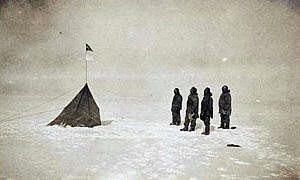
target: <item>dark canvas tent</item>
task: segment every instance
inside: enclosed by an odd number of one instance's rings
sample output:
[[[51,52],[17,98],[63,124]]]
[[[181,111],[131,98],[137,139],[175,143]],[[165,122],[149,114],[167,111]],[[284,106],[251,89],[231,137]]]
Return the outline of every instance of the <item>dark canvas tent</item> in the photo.
[[[87,82],[85,85],[75,97],[63,110],[53,121],[48,124],[48,125],[52,126],[53,125],[61,125],[65,126],[69,125],[73,127],[93,127],[101,124],[99,109],[91,93],[87,84]]]

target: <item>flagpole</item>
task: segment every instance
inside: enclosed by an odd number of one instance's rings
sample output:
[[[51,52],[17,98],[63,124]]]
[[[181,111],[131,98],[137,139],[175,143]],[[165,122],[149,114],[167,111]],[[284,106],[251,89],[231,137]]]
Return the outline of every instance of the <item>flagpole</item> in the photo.
[[[88,55],[89,57],[88,52],[89,51],[93,52],[91,51],[93,51],[90,46],[86,43],[86,70],[85,68],[86,72],[86,85],[88,81],[88,61],[87,63],[88,60]]]
[[[85,59],[86,65],[86,85],[87,83],[87,59]]]

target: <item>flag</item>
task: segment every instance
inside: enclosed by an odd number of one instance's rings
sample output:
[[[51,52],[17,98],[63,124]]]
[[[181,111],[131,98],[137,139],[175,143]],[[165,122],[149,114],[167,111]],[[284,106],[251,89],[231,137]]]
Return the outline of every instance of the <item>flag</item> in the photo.
[[[93,54],[92,56],[93,52],[93,51],[90,46],[86,43],[86,61],[94,61]]]
[[[92,51],[93,53],[93,51],[90,46],[86,43],[86,51]]]

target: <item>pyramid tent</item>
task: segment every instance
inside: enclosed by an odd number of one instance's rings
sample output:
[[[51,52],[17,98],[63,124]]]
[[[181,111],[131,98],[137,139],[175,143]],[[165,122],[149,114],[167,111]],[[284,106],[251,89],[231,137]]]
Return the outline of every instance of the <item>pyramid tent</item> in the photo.
[[[101,123],[99,109],[91,93],[87,84],[87,82],[85,85],[75,97],[63,110],[53,121],[48,124],[48,125],[52,126],[53,125],[59,125],[66,126],[68,125],[72,127],[92,127],[96,126],[101,125]]]

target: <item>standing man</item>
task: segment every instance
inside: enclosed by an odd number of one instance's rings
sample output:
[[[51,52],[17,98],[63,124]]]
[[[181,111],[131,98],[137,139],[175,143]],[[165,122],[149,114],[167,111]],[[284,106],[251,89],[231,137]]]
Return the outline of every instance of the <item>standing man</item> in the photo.
[[[171,125],[175,125],[179,126],[181,122],[180,110],[182,109],[182,97],[180,93],[178,88],[175,88],[174,91],[174,95],[171,108],[172,116],[172,123],[169,124]]]
[[[188,128],[190,121],[191,123],[190,129],[189,131],[194,131],[195,129],[196,123],[196,119],[199,118],[198,110],[199,108],[199,100],[197,92],[197,89],[194,87],[192,87],[190,91],[190,95],[188,96],[187,105],[185,120],[184,124],[184,128],[180,129],[180,131],[188,131]]]
[[[221,125],[217,128],[229,129],[230,122],[231,108],[231,98],[230,91],[226,85],[225,84],[222,88],[222,93],[219,99],[219,111],[221,118]]]
[[[204,96],[201,102],[201,111],[200,118],[204,123],[205,127],[205,131],[201,134],[208,135],[209,135],[210,131],[210,118],[213,118],[213,104],[212,93],[210,92],[210,88],[207,87],[204,91]]]

